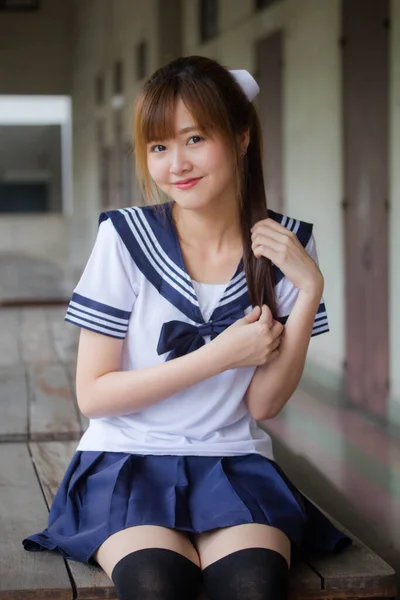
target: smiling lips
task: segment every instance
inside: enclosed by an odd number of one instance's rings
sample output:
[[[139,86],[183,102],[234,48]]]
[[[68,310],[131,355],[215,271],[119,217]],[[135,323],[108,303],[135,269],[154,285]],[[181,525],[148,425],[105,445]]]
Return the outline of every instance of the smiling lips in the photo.
[[[174,184],[177,188],[182,189],[188,189],[195,186],[201,179],[202,178],[193,178],[191,179],[183,180]]]

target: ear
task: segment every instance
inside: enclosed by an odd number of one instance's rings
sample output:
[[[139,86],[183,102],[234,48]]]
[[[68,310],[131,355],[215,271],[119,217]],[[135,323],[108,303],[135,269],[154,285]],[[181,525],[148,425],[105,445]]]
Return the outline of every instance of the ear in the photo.
[[[237,136],[239,148],[240,155],[242,155],[246,153],[250,140],[250,127],[243,132]]]

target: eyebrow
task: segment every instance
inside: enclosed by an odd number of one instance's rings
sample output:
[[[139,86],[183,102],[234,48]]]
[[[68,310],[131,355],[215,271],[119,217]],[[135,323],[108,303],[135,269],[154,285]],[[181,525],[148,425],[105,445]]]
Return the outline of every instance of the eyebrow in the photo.
[[[198,130],[198,128],[193,125],[186,127],[182,129],[178,132],[179,134],[180,135],[191,131]]]
[[[187,133],[191,131],[197,131],[200,129],[193,125],[191,125],[181,129],[178,133],[178,135],[181,135]],[[153,142],[149,142],[150,145]],[[155,141],[154,139],[153,141]]]

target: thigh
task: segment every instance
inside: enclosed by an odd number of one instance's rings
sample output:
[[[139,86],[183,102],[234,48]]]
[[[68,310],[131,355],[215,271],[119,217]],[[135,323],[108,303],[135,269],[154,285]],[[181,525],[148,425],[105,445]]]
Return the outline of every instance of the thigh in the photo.
[[[137,550],[148,548],[163,548],[172,550],[186,557],[198,566],[200,566],[200,560],[197,552],[186,533],[168,528],[157,526],[143,525],[145,526],[136,526],[127,528],[112,535],[98,548],[94,555],[94,558],[110,578],[114,566],[126,555]]]
[[[276,528],[265,525],[254,523],[250,523],[224,528],[218,529],[198,534],[194,538],[194,544],[200,557],[201,567],[203,569],[220,559],[236,551],[248,548],[258,547],[271,549],[281,554],[290,566],[291,543],[289,539],[283,532]]]

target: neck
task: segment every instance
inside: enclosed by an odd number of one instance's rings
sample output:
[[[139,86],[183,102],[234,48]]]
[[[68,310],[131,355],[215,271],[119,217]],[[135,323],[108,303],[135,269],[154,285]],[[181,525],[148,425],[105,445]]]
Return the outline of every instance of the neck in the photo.
[[[180,242],[194,250],[202,251],[207,248],[207,254],[219,254],[237,248],[238,243],[242,244],[242,236],[240,220],[240,209],[239,204],[222,205],[222,204],[206,206],[199,209],[191,210],[183,208],[174,202],[172,212],[173,218]]]

